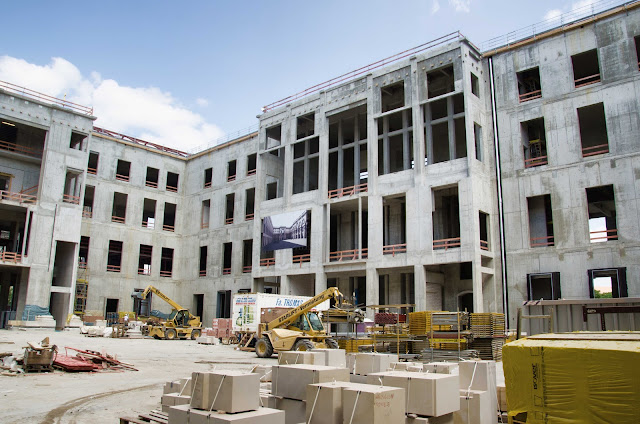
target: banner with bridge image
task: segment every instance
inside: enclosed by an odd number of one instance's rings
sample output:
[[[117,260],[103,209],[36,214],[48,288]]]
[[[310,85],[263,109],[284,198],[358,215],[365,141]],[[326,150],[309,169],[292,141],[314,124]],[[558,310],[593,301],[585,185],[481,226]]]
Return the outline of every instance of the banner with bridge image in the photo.
[[[262,240],[262,251],[269,251],[293,248],[307,247],[307,210],[303,211],[298,211],[269,216],[263,219]]]

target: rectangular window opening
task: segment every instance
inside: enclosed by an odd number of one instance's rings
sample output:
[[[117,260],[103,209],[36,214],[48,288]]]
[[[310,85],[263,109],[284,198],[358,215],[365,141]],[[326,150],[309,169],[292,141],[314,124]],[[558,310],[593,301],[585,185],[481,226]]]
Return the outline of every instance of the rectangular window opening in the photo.
[[[606,120],[604,104],[602,103],[592,105],[583,107],[577,109],[580,133],[582,152],[582,157],[588,157],[601,154],[609,153],[609,149]]]
[[[404,80],[396,83],[386,86],[380,88],[381,98],[381,112],[384,113],[396,109],[401,108],[405,106],[405,93]]]
[[[117,161],[116,176],[116,180],[120,181],[127,182],[130,180],[130,170],[131,164],[130,162],[118,159]]]
[[[140,244],[139,253],[138,275],[151,275],[152,253],[153,247],[149,245]]]
[[[66,173],[65,181],[63,197],[63,202],[78,205],[80,204],[80,195],[82,187],[82,174],[80,171],[70,170]]]
[[[209,228],[210,222],[210,207],[211,201],[208,199],[202,201],[201,216],[201,224],[200,228],[205,229]]]
[[[524,102],[536,99],[541,98],[541,88],[539,67],[534,68],[522,71],[516,73],[518,88],[518,92],[519,102]]]
[[[231,273],[232,261],[232,244],[233,243],[229,242],[223,244],[223,267],[222,274],[225,275],[230,275]]]
[[[247,158],[247,176],[251,176],[256,174],[257,168],[257,155],[255,152],[254,154],[248,155]]]
[[[118,241],[110,240],[109,243],[108,253],[107,270],[109,272],[120,272],[121,270],[122,253],[123,245],[123,241]]]
[[[148,166],[146,170],[146,174],[145,185],[148,187],[154,188],[158,188],[159,172],[159,170],[155,168],[149,167]]]
[[[230,182],[235,181],[236,177],[236,173],[237,161],[233,160],[228,162],[228,170],[227,181]]]
[[[479,226],[480,246],[481,250],[490,251],[489,238],[489,227],[490,223],[488,214],[481,211],[479,211]]]
[[[626,274],[626,270],[625,266],[620,268],[598,269],[588,270],[589,284],[590,298],[617,298],[628,297],[628,291]]]
[[[88,162],[87,173],[95,175],[97,175],[97,171],[99,159],[99,153],[91,151],[89,154]]]
[[[143,206],[142,227],[144,228],[151,229],[155,229],[155,223],[156,207],[157,201],[153,199],[144,198],[143,202]]]
[[[206,168],[204,172],[204,188],[210,188],[212,184],[212,168]]]
[[[199,277],[203,277],[207,275],[207,258],[208,250],[207,246],[200,246],[200,250],[199,269]]]
[[[562,298],[560,280],[560,272],[551,272],[549,273],[543,273],[529,274],[527,275],[528,285],[528,301],[545,300],[558,300]]]
[[[178,192],[178,190],[179,174],[174,173],[170,172],[167,172],[166,192],[167,191],[174,192]]]
[[[522,142],[525,168],[529,168],[548,164],[548,157],[546,143],[546,135],[544,121],[544,117],[532,120],[521,123]]]
[[[529,222],[530,242],[530,247],[538,247],[553,246],[555,245],[551,200],[551,196],[547,193],[546,195],[536,196],[527,198]]]
[[[236,194],[232,193],[226,195],[225,218],[225,225],[232,224],[233,224],[234,220],[234,211],[235,199],[235,195]]]
[[[83,218],[91,219],[93,216],[93,208],[95,193],[95,187],[88,185],[85,188],[84,198],[83,205],[83,210],[82,214]]]
[[[90,237],[85,236],[81,236],[79,248],[78,253],[78,268],[83,269],[87,269],[90,240]]]
[[[428,98],[433,98],[455,91],[454,76],[454,69],[452,65],[446,67],[427,72],[427,82]]]
[[[319,139],[317,137],[305,140],[294,144],[293,175],[293,194],[296,194],[313,190],[317,190],[318,186]]]
[[[251,188],[246,190],[245,201],[246,199],[245,208],[245,220],[253,220],[255,211],[255,188]]]
[[[411,169],[413,161],[413,130],[411,110],[404,110],[393,114],[384,116],[378,119],[378,169],[379,175],[397,172],[404,170]]]
[[[482,162],[483,160],[483,154],[482,131],[482,127],[476,123],[474,121],[474,136],[475,148],[476,158],[477,160]]]
[[[243,241],[243,273],[251,273],[252,269],[253,241],[252,239]]]
[[[597,49],[595,49],[578,54],[571,57],[573,69],[575,89],[581,87],[595,83],[600,82],[601,79]]]
[[[315,126],[315,115],[316,114],[312,113],[307,115],[297,117],[296,122],[296,139],[300,139],[305,138],[314,134]]]
[[[395,255],[407,252],[406,235],[406,196],[383,197],[383,255]]]
[[[605,186],[586,188],[588,208],[590,243],[598,243],[618,239],[618,232],[616,218],[616,209],[613,184]]]
[[[280,146],[282,138],[282,126],[283,125],[279,124],[266,129],[266,149],[271,149],[269,148]]]
[[[163,221],[163,225],[162,229],[165,231],[175,232],[176,210],[176,204],[165,202]]]
[[[124,224],[126,220],[126,214],[128,195],[124,193],[114,192],[113,200],[111,221],[115,223]]]
[[[171,278],[172,276],[173,265],[174,249],[170,248],[164,248],[163,246],[161,253],[161,264],[160,277],[164,277]]]
[[[472,72],[470,73],[471,77],[471,90],[474,95],[479,98],[480,97],[480,93],[479,82],[478,77]]]
[[[461,247],[460,228],[460,214],[459,209],[458,186],[450,188],[438,189],[433,189],[434,209],[432,213],[433,235],[433,250],[444,250]]]
[[[83,151],[86,149],[86,140],[88,137],[88,135],[78,133],[74,131],[72,131],[70,139],[70,143],[69,147],[72,149],[76,150]]]

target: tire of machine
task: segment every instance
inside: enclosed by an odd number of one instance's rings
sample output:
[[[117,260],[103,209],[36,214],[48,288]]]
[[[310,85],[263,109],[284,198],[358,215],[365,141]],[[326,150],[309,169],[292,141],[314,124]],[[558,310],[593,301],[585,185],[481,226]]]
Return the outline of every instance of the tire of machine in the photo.
[[[326,345],[328,349],[340,349],[336,340],[332,338],[328,338],[326,339],[325,340],[325,345]]]
[[[310,340],[306,339],[299,339],[294,345],[292,350],[297,351],[309,351],[313,349],[314,345]]]
[[[268,337],[263,337],[256,341],[255,347],[255,351],[258,357],[263,358],[267,358],[272,356],[273,352],[273,347]]]
[[[199,329],[196,329],[192,330],[190,338],[193,340],[197,339],[201,335],[201,331]]]
[[[165,330],[165,339],[168,340],[173,340],[177,339],[177,333],[175,329],[171,328]]]

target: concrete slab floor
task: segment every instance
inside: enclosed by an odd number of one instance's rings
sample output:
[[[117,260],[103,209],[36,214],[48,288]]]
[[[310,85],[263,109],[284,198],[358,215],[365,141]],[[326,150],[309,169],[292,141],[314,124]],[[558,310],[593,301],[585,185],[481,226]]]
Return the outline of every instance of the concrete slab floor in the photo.
[[[169,341],[149,339],[130,339],[94,338],[81,335],[77,329],[56,332],[48,329],[0,330],[0,352],[22,353],[28,341],[38,342],[47,337],[63,352],[65,346],[108,353],[119,360],[135,366],[139,371],[88,373],[68,373],[61,371],[50,373],[32,373],[19,376],[0,376],[0,420],[4,423],[17,423],[68,424],[75,423],[110,424],[117,423],[120,416],[133,416],[160,408],[160,399],[164,382],[190,376],[192,372],[226,369],[250,370],[254,364],[272,365],[277,363],[276,357],[268,359],[258,359],[254,353],[237,351],[231,346],[200,345],[193,341]]]

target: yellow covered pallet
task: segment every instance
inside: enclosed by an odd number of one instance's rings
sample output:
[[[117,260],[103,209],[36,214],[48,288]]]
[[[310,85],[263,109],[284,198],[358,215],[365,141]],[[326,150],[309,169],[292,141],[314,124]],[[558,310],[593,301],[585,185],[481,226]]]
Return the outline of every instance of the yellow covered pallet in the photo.
[[[574,333],[538,335],[506,344],[502,350],[505,380],[507,389],[509,423],[544,424],[624,423],[635,424],[640,423],[640,332],[578,332]]]

